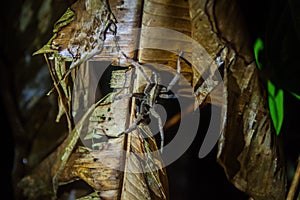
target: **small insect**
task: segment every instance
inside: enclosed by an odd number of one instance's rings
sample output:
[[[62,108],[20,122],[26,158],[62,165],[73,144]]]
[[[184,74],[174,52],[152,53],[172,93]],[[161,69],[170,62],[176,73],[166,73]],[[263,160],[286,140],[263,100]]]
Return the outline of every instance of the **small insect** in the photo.
[[[171,92],[172,87],[177,83],[180,77],[181,68],[180,63],[180,58],[183,54],[183,52],[180,52],[177,61],[177,73],[170,82],[167,87],[160,85],[158,81],[158,75],[153,71],[150,78],[149,78],[141,65],[137,62],[129,58],[123,53],[124,56],[130,61],[131,65],[141,72],[142,75],[146,82],[146,85],[142,93],[136,93],[121,95],[114,98],[117,100],[128,97],[132,97],[136,98],[136,105],[135,114],[136,118],[134,122],[130,126],[130,127],[123,132],[118,135],[127,134],[131,132],[137,128],[140,123],[148,124],[150,121],[150,115],[156,118],[158,122],[158,126],[160,134],[160,140],[161,142],[160,147],[160,151],[163,152],[164,140],[164,132],[163,127],[162,120],[159,114],[155,109],[155,104],[157,104],[159,98],[163,99],[167,99],[174,98],[174,96]]]

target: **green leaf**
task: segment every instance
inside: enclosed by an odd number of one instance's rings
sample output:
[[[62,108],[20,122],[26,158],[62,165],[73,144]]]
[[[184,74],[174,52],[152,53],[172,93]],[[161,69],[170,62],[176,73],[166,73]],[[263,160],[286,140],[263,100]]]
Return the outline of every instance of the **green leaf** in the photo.
[[[51,44],[47,44],[43,46],[43,47],[32,54],[34,56],[39,54],[50,53],[54,53],[58,51],[56,50],[51,48]]]
[[[268,98],[270,113],[275,129],[277,135],[279,135],[283,123],[284,115],[284,93],[282,89],[276,90],[276,89],[275,85],[270,81],[268,81]]]
[[[257,38],[254,45],[254,52],[255,58],[257,65],[258,69],[261,70],[262,68],[262,63],[260,62],[258,57],[260,52],[264,49],[264,45],[262,40],[261,38]]]
[[[267,84],[268,90],[268,100],[270,113],[273,124],[277,135],[279,135],[283,123],[284,115],[284,93],[282,89],[277,90],[274,84],[269,80]],[[259,70],[262,70],[262,64],[259,59],[259,54],[263,51],[264,47],[264,44],[261,38],[257,38],[254,45],[254,54],[257,66]],[[300,96],[298,95],[293,94],[294,96],[300,100]]]
[[[69,7],[67,10],[59,20],[55,23],[53,33],[57,33],[61,28],[69,24],[75,19],[75,15],[74,11],[72,11]]]
[[[299,100],[300,100],[300,95],[295,93],[291,92],[292,95]]]
[[[71,23],[75,18],[75,14],[69,7],[67,10],[60,19],[56,22],[54,26],[53,33],[54,33],[50,40],[47,43],[47,44],[42,47],[42,48],[37,51],[33,53],[33,56],[38,54],[51,53],[59,51],[57,49],[53,49],[51,43],[52,45],[52,42],[56,37],[59,30],[63,27]]]

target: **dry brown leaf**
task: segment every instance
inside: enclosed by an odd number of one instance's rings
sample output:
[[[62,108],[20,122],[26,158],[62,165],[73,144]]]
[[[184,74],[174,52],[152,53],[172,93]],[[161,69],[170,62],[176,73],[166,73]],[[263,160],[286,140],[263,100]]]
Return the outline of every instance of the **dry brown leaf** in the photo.
[[[166,173],[162,168],[162,163],[159,154],[154,158],[151,157],[151,152],[157,149],[155,141],[151,140],[149,144],[142,138],[139,131],[135,130],[125,135],[118,135],[125,130],[126,117],[128,116],[127,111],[128,98],[111,101],[113,98],[108,97],[109,101],[102,101],[103,103],[96,108],[90,117],[90,121],[87,134],[82,142],[89,148],[79,148],[70,158],[64,170],[59,179],[60,184],[69,183],[78,179],[82,179],[98,192],[90,194],[90,196],[101,198],[103,194],[109,193],[111,197],[105,197],[108,199],[115,199],[119,197],[122,199],[167,199]],[[114,92],[113,96],[123,95],[127,93],[130,86],[126,87],[122,87],[118,89],[121,92]],[[131,73],[131,71],[122,71],[112,77],[120,77],[120,73]],[[152,169],[153,165],[159,166]],[[143,128],[144,132],[149,129]],[[150,136],[151,132],[146,134]]]
[[[222,49],[224,61],[224,93],[227,98],[223,102],[226,109],[224,116],[224,128],[219,140],[218,155],[218,161],[224,169],[229,180],[239,189],[245,192],[255,199],[276,199],[280,200],[284,199],[286,183],[285,173],[283,159],[278,142],[272,124],[267,106],[267,100],[266,95],[261,86],[258,78],[258,74],[251,50],[249,38],[245,29],[244,23],[237,6],[237,2],[233,0],[229,2],[219,1],[202,1],[190,0],[190,10],[193,23],[192,22],[193,37],[206,48],[209,53],[215,58]]]
[[[153,27],[161,27],[173,30],[183,34],[188,37],[191,33],[191,29],[190,22],[188,2],[180,1],[147,0],[144,4],[143,13],[142,24],[142,28]],[[177,59],[178,55],[175,55],[183,51],[185,56],[186,57],[190,57],[191,51],[190,46],[190,41],[184,38],[178,37],[181,35],[176,35],[172,37],[171,35],[163,35],[159,31],[155,36],[151,31],[149,35],[146,30],[141,36],[140,41],[139,62],[144,63],[152,63],[163,64],[176,69],[177,65]],[[182,69],[181,72],[187,79],[191,84],[192,80],[192,69],[187,62],[181,61],[181,65]],[[158,48],[154,49],[150,49],[151,46],[157,46]],[[168,51],[159,49],[167,48]],[[156,43],[157,45],[153,44]]]
[[[71,78],[67,77],[73,69],[103,50],[105,40],[109,32],[114,35],[116,34],[116,20],[110,10],[106,0],[99,1],[95,0],[79,0],[70,7],[56,23],[53,30],[54,34],[47,44],[43,46],[40,50],[36,51],[33,55],[40,54],[44,54],[49,68],[49,71],[54,83],[54,87],[58,93],[59,111],[56,121],[59,121],[62,115],[66,114],[68,120],[69,130],[70,132],[72,129],[71,98],[72,85],[74,77]],[[69,62],[71,66],[67,66]]]
[[[106,0],[96,1],[98,0],[79,0],[73,4],[69,10],[65,14],[54,26],[54,35],[48,43],[48,44],[34,54],[53,52],[58,52],[59,56],[65,59],[69,58],[71,62],[71,69],[77,66],[102,51],[109,29],[111,34],[116,34],[116,29],[115,24],[116,20],[112,13]],[[67,16],[71,19],[66,21],[64,16]]]
[[[55,199],[57,190],[59,184],[58,180],[61,174],[64,169],[69,158],[74,148],[77,143],[80,136],[80,131],[88,116],[101,101],[100,101],[92,105],[75,127],[68,135],[66,139],[47,157],[26,176],[18,183],[18,186],[23,189],[24,195],[30,199],[38,199],[42,197],[49,199]]]

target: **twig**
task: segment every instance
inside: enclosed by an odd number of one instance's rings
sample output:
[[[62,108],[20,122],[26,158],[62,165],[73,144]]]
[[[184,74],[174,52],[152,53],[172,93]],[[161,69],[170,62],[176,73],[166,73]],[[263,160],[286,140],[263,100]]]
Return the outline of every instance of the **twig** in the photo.
[[[60,89],[59,88],[60,80],[57,80],[56,77],[55,73],[52,68],[50,63],[45,53],[44,56],[44,57],[46,61],[49,71],[50,74],[53,81],[54,86],[58,94],[59,104],[61,104],[62,105],[65,112],[68,124],[69,133],[72,132],[73,127],[72,126],[72,120],[70,114],[69,109],[65,104],[63,101],[63,95]]]
[[[295,172],[293,180],[289,190],[288,195],[286,200],[293,200],[299,183],[300,177],[300,154],[298,158],[298,163],[297,168]]]

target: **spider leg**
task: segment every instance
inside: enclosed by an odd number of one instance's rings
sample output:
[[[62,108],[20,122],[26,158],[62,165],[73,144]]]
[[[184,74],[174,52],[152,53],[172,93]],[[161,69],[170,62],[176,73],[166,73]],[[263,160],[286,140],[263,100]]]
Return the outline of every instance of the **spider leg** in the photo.
[[[126,133],[126,134],[131,132],[132,131],[136,129],[139,123],[143,118],[143,115],[142,114],[138,114],[137,118],[135,120],[128,129],[127,129],[123,132]]]
[[[161,140],[160,149],[161,153],[163,152],[164,138],[164,134],[162,121],[160,115],[156,112],[154,108],[150,108],[150,112],[152,116],[153,116],[158,120],[158,124],[160,133]]]
[[[125,98],[129,98],[133,96],[133,94],[123,94],[118,96],[117,96],[112,99],[115,100],[120,100]]]
[[[167,88],[167,92],[171,90],[173,86],[177,83],[180,77],[181,67],[180,62],[180,58],[183,54],[183,51],[181,51],[178,56],[177,63],[177,72],[175,76],[173,78],[169,84]]]
[[[121,52],[126,59],[129,60],[130,64],[140,71],[143,77],[149,85],[150,83],[151,85],[151,82],[146,73],[143,69],[143,66],[141,65],[137,62],[130,58],[123,52]]]
[[[131,126],[124,131],[118,134],[117,137],[121,136],[123,134],[127,134],[131,132],[136,129],[140,121],[143,119],[143,115],[139,113],[137,116],[137,117],[133,123],[132,122]]]

